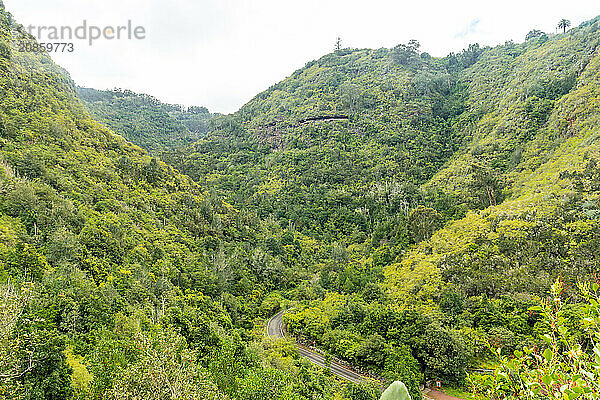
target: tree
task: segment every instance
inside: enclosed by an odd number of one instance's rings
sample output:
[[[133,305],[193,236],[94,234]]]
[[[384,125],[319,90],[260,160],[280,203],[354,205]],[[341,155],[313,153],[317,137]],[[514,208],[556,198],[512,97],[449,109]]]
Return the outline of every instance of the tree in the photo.
[[[434,209],[420,205],[411,211],[408,218],[408,224],[411,235],[414,242],[418,243],[429,238],[434,232],[442,226],[443,221],[443,217]]]
[[[471,354],[471,350],[465,342],[463,337],[458,332],[449,330],[436,324],[429,324],[421,336],[411,338],[413,353],[421,365],[426,380],[440,379],[445,382],[461,384],[466,376],[466,370]]]
[[[206,371],[201,370],[194,361],[198,355],[191,350],[187,349],[184,339],[170,331],[162,331],[153,336],[142,334],[136,335],[135,342],[139,353],[137,362],[131,363],[121,371],[105,398],[122,400],[143,398],[148,399],[174,399],[181,400],[202,398],[215,400],[226,398],[218,390]]]
[[[418,42],[412,40],[407,44],[400,44],[393,48],[391,55],[394,62],[401,65],[408,65],[410,59],[418,55],[417,50],[419,46]]]
[[[338,36],[335,43],[334,48],[335,51],[341,50],[342,46],[342,42],[340,37]]]
[[[500,349],[492,349],[499,362],[499,366],[493,375],[471,375],[469,378],[476,393],[490,400],[543,399],[598,399],[600,395],[600,310],[599,302],[600,296],[598,283],[589,284],[579,283],[580,296],[585,302],[581,304],[583,313],[575,327],[569,325],[564,300],[565,284],[558,278],[550,289],[551,299],[541,301],[539,306],[530,307],[530,311],[540,313],[546,328],[545,333],[541,335],[544,345],[538,348],[523,347],[523,351],[515,351],[512,357],[503,356]],[[586,340],[577,340],[573,332],[577,327],[583,328],[587,336]]]
[[[411,350],[406,344],[399,344],[388,349],[383,375],[388,381],[399,381],[405,384],[411,396],[414,400],[419,400],[423,398],[420,388],[420,386],[423,381],[424,377],[421,372],[419,364],[411,354]]]
[[[240,382],[235,398],[240,400],[273,399],[281,399],[292,398],[290,379],[284,372],[273,368],[268,369],[256,368],[250,371]]]
[[[559,21],[558,26],[557,24],[558,29],[563,29],[563,33],[566,33],[566,29],[571,26],[571,22],[570,21],[566,19],[561,19],[563,20]]]
[[[468,48],[463,50],[459,55],[459,59],[462,64],[462,68],[467,68],[476,63],[479,58],[483,52],[483,50],[478,43],[469,44]]]
[[[21,357],[15,344],[23,341],[17,335],[17,323],[24,311],[24,307],[29,303],[30,290],[19,290],[19,288],[9,283],[0,287],[0,357],[2,361],[0,364],[0,380],[7,380],[16,378],[22,376],[33,368],[33,351],[29,352],[26,363],[22,363]],[[2,388],[4,382],[0,382],[0,388]]]
[[[145,178],[149,183],[154,184],[160,179],[161,173],[161,169],[158,163],[156,158],[153,157],[144,169],[143,173]]]
[[[413,39],[409,40],[409,41],[407,46],[411,49],[416,53],[418,53],[418,51],[421,45],[420,44],[417,40]]]
[[[502,201],[502,176],[487,165],[479,162],[475,162],[469,167],[471,176],[471,180],[469,186],[475,207],[483,207],[494,206]]]
[[[546,34],[542,31],[537,29],[533,29],[526,34],[525,40],[528,41],[532,39],[542,38],[546,37]]]
[[[382,368],[385,361],[385,345],[386,343],[383,337],[378,334],[374,334],[369,337],[361,341],[360,345],[356,348],[356,359],[362,364],[367,367],[374,366],[378,368]]]
[[[352,400],[376,400],[378,396],[376,389],[365,382],[357,383],[350,382],[345,388],[345,397]]]
[[[361,88],[357,85],[349,83],[344,83],[346,84],[341,85],[339,90],[340,94],[340,99],[345,109],[347,109],[350,113],[354,113],[358,112],[361,108],[363,104],[363,98]]]
[[[71,394],[70,377],[71,371],[63,353],[65,346],[64,340],[57,331],[52,329],[50,321],[44,319],[44,311],[35,310],[33,298],[39,294],[34,283],[23,284],[20,288],[14,284],[0,285],[0,399],[47,400],[55,400],[69,398]],[[8,392],[9,398],[5,396]]]

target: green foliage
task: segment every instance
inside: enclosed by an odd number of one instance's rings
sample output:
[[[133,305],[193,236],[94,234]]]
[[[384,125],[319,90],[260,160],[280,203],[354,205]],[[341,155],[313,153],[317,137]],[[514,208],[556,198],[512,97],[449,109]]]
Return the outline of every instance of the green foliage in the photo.
[[[293,398],[289,376],[276,369],[254,369],[239,383],[239,389],[236,394],[236,398],[241,400],[268,399],[284,399]]]
[[[436,210],[421,205],[411,211],[408,217],[408,227],[413,236],[414,243],[418,243],[429,238],[434,232],[440,228],[443,218]]]
[[[411,397],[406,388],[403,382],[399,381],[395,381],[386,389],[380,398],[380,400],[411,400]]]
[[[366,383],[360,383],[356,384],[351,382],[346,385],[344,396],[351,400],[376,400],[378,397],[378,391]]]
[[[50,268],[44,256],[38,253],[38,251],[34,248],[25,243],[17,243],[13,250],[8,252],[6,255],[4,268],[6,272],[14,277],[24,278],[31,280],[38,280],[42,278],[43,273],[48,271]]]
[[[94,121],[84,109],[72,80],[43,53],[18,53],[3,61],[0,84],[0,276],[2,329],[0,339],[0,399],[27,399],[184,398],[248,398],[257,386],[265,398],[287,398],[304,379],[314,380],[313,390],[330,399],[339,388],[330,378],[314,379],[312,370],[299,377],[298,366],[281,373],[262,366],[247,348],[254,319],[278,307],[276,297],[268,293],[277,285],[284,290],[300,279],[304,270],[289,261],[302,259],[300,245],[311,251],[304,238],[298,240],[298,249],[278,248],[283,230],[257,219],[252,213],[236,210],[173,169]],[[151,99],[128,92],[99,93],[113,113],[117,96],[131,113],[119,122],[135,118],[148,122],[148,132],[165,124],[168,135],[174,132],[197,138],[209,116],[205,109],[161,105]],[[0,17],[0,40],[34,40],[2,10]],[[175,145],[179,139],[162,136],[149,141],[159,149]],[[281,385],[268,387],[264,377],[272,377]],[[147,115],[136,112],[139,104],[148,104]]]
[[[133,143],[154,154],[188,144],[202,137],[208,129],[208,121],[212,116],[205,107],[192,107],[186,108],[179,105],[164,104],[152,96],[132,92],[128,90],[115,89],[110,91],[103,91],[87,88],[77,87],[77,94],[84,103],[94,118]]]
[[[536,29],[532,29],[534,30],[529,31],[526,36],[525,39],[526,41],[533,40],[542,40],[544,41],[548,39],[548,37],[543,31]]]
[[[185,342],[179,337],[164,331],[149,337],[145,335],[139,335],[134,338],[137,360],[129,365],[116,376],[113,387],[108,391],[105,398],[110,399],[162,399],[166,398],[188,400],[201,398],[206,399],[226,399],[224,395],[219,392],[213,382],[208,378],[208,374],[200,369],[195,362],[196,354],[186,349]]]
[[[470,349],[457,332],[440,326],[437,322],[417,311],[408,311],[398,312],[378,303],[366,304],[356,297],[330,294],[322,301],[314,301],[294,313],[289,313],[284,316],[289,332],[319,343],[323,348],[341,358],[381,374],[387,381],[402,380],[408,387],[413,398],[421,399],[420,385],[424,380],[441,379],[447,382],[462,383],[466,375],[466,368],[470,359]]]
[[[67,363],[72,370],[71,380],[71,384],[74,393],[73,398],[86,398],[91,392],[91,382],[93,381],[93,377],[89,372],[81,357],[75,356],[72,351],[72,348],[66,348],[65,353]]]
[[[391,349],[386,359],[384,374],[385,379],[391,382],[400,381],[405,384],[412,399],[418,400],[422,398],[421,389],[421,384],[424,379],[420,366],[411,354],[410,349],[407,345],[401,345]]]
[[[537,306],[531,307],[531,311],[541,313],[545,326],[541,337],[543,345],[539,348],[525,347],[521,350],[515,351],[513,356],[502,356],[499,350],[494,350],[500,364],[493,375],[477,376],[470,376],[475,392],[492,399],[596,399],[600,394],[600,349],[598,345],[600,338],[600,310],[597,284],[579,284],[580,294],[584,301],[581,315],[577,321],[578,326],[574,327],[568,323],[568,310],[563,298],[565,284],[558,278],[551,288],[550,297],[547,301],[543,301]],[[578,337],[577,332],[582,326],[585,330],[585,338]]]
[[[421,363],[424,373],[426,379],[431,380],[441,379],[445,382],[462,384],[466,376],[466,369],[470,356],[470,350],[460,335],[456,332],[450,331],[446,329],[430,325],[426,329],[423,335],[413,339],[416,352],[415,358]]]
[[[35,285],[30,283],[20,287],[13,284],[2,285],[0,289],[2,294],[0,298],[0,356],[2,360],[0,364],[0,398],[13,399],[42,399],[55,400],[68,398],[72,393],[70,374],[71,370],[63,353],[65,346],[64,339],[57,330],[45,311],[36,308],[37,296],[35,289]]]
[[[232,116],[213,119],[206,137],[184,149],[163,154],[165,160],[212,189],[238,208],[254,210],[259,216],[273,218],[283,228],[292,227],[302,233],[329,243],[350,237],[361,242],[372,234],[381,220],[393,217],[414,203],[435,204],[420,193],[408,190],[410,185],[423,183],[435,173],[460,145],[452,122],[462,110],[465,97],[456,75],[448,71],[443,61],[432,58],[425,60],[418,56],[416,42],[405,46],[416,61],[407,66],[392,61],[399,50],[346,50],[327,55],[297,71],[289,78],[260,94]]]
[[[292,302],[295,308],[284,317],[289,332],[350,363],[382,376],[386,382],[401,380],[412,398],[421,399],[420,384],[433,378],[461,385],[468,367],[489,360],[483,350],[488,342],[499,347],[499,358],[536,343],[538,332],[549,331],[545,320],[528,310],[558,274],[570,283],[596,272],[600,242],[599,117],[600,21],[592,20],[564,35],[528,34],[526,42],[483,48],[475,43],[460,53],[438,59],[420,51],[416,40],[390,49],[340,49],[311,63],[257,96],[234,115],[210,115],[205,108],[166,105],[151,97],[121,90],[105,92],[76,88],[67,73],[52,63],[47,54],[13,52],[7,43],[34,40],[2,9],[0,17],[0,277],[1,290],[0,398],[26,399],[185,398],[290,399],[376,398],[377,391],[368,385],[340,384],[299,357],[291,340],[273,343],[261,338],[265,319]],[[514,371],[523,380],[541,378],[571,385],[560,393],[593,384],[575,370],[573,358],[592,363],[596,338],[589,337],[579,324],[591,311],[585,302],[555,310],[559,336],[540,354],[524,352],[511,361],[511,372],[493,382],[503,392]],[[541,377],[529,367],[535,363],[551,369]],[[114,132],[94,121],[85,107]],[[154,158],[125,138],[153,153]]]

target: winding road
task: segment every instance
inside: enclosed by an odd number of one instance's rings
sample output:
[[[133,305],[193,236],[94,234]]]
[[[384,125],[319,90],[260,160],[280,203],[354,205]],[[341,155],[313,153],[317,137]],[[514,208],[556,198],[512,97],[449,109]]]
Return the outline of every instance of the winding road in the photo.
[[[338,377],[356,383],[367,380],[369,378],[351,370],[344,366],[332,360],[330,366],[331,372]],[[269,337],[274,339],[285,338],[285,333],[283,326],[283,316],[286,310],[282,310],[271,318],[267,323],[266,332]],[[322,354],[312,351],[307,347],[300,344],[297,344],[299,354],[317,366],[325,368],[326,366],[325,358]],[[450,396],[443,392],[435,390],[428,390],[423,392],[424,399],[441,400],[465,400],[459,398]]]
[[[355,372],[340,364],[332,360],[330,365],[330,369],[333,374],[343,379],[357,383],[366,380],[368,378]],[[285,335],[283,328],[283,320],[282,318],[285,311],[284,309],[272,317],[267,324],[267,335],[273,339],[283,338]],[[317,353],[302,345],[298,344],[298,351],[300,355],[319,367],[326,367],[325,357],[321,354]]]

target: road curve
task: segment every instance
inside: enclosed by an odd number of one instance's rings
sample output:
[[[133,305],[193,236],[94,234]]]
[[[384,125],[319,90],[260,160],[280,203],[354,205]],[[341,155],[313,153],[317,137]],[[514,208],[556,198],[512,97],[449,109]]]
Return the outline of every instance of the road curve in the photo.
[[[331,361],[330,369],[333,374],[343,379],[357,383],[365,380],[367,378],[334,361]],[[283,328],[283,319],[282,319],[285,309],[276,314],[268,321],[266,330],[268,336],[274,339],[283,338],[285,335]],[[304,346],[297,344],[298,350],[300,355],[319,367],[326,367],[325,357],[321,354],[315,352]]]
[[[285,337],[285,332],[283,328],[283,316],[286,310],[282,310],[271,318],[267,323],[266,332],[270,338],[276,339]],[[331,372],[335,375],[343,379],[356,383],[369,379],[332,360],[330,367]],[[299,354],[317,366],[325,368],[326,366],[324,356],[311,350],[305,346],[297,344]],[[428,390],[423,392],[423,398],[433,400],[437,399],[465,400],[450,396],[442,392],[432,391],[430,394]]]
[[[275,339],[284,337],[283,325],[283,321],[282,317],[286,310],[282,310],[270,319],[267,324],[267,335],[271,338]]]

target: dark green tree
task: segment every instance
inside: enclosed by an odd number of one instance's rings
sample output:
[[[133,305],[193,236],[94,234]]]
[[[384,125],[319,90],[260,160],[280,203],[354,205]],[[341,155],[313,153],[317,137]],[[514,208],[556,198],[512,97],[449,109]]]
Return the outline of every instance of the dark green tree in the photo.
[[[529,31],[526,36],[525,39],[527,41],[534,39],[546,37],[548,36],[542,31],[537,29],[532,29],[534,30]]]
[[[557,26],[559,29],[563,29],[563,33],[566,33],[566,29],[571,26],[571,22],[569,20],[565,19],[561,19],[558,24]]]
[[[340,37],[338,36],[335,43],[334,48],[335,51],[341,50],[342,46],[342,42]]]

